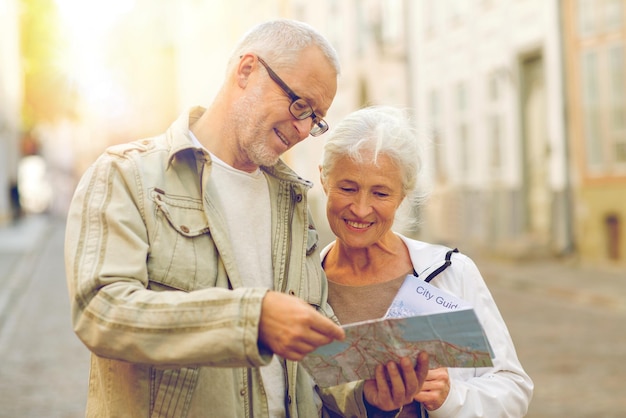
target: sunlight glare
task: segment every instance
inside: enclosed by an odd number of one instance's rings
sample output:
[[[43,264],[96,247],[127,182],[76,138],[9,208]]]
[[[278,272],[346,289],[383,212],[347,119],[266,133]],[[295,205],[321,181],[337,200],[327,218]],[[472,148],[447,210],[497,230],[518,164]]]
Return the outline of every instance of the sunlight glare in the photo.
[[[135,2],[132,0],[110,0],[106,2],[89,0],[55,0],[58,7],[59,13],[63,21],[68,27],[73,36],[93,35],[103,31],[110,27],[116,21],[119,16],[129,13],[134,8]]]
[[[70,78],[74,81],[88,107],[95,107],[97,102],[101,106],[119,108],[110,104],[114,103],[118,106],[124,94],[116,84],[110,70],[105,63],[106,57],[102,53],[106,48],[110,32],[119,20],[132,12],[135,6],[135,0],[110,0],[106,2],[90,0],[55,0],[58,10],[61,28],[65,31],[67,43],[63,55],[61,64]]]

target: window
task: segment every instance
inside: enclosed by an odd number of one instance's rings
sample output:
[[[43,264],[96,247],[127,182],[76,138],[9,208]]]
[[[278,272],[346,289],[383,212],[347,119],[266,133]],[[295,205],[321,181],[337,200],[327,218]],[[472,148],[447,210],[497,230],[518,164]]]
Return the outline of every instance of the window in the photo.
[[[404,18],[403,18],[405,11],[402,2],[399,0],[387,0],[381,4],[382,14],[381,20],[382,20],[381,36],[384,44],[392,45],[403,42],[403,26]]]
[[[582,82],[583,92],[583,113],[585,138],[587,153],[587,161],[589,168],[599,170],[604,159],[601,143],[600,134],[600,124],[599,85],[597,70],[597,55],[596,51],[590,51],[583,54],[582,59],[582,68],[583,78]]]
[[[614,149],[615,164],[626,164],[626,85],[624,81],[626,74],[624,67],[624,49],[623,45],[619,44],[608,49],[609,69],[609,91],[611,95],[609,102],[609,113],[610,111],[608,134]]]
[[[492,113],[489,117],[488,121],[490,153],[490,164],[493,174],[501,174],[502,162],[502,116],[496,113]],[[494,179],[498,179],[498,177],[494,177]]]
[[[440,0],[426,0],[422,2],[423,9],[424,23],[425,32],[427,36],[432,36],[438,31],[442,29],[443,22],[444,8],[444,3]]]
[[[447,180],[444,157],[446,154],[444,150],[444,139],[442,135],[442,128],[443,124],[441,106],[439,91],[432,90],[429,95],[429,111],[432,128],[433,157],[434,173],[436,180],[441,183],[445,183]]]
[[[466,122],[461,122],[458,126],[458,136],[460,155],[460,169],[464,179],[466,179],[470,171],[469,146],[469,130]]]
[[[458,22],[465,18],[469,11],[470,11],[471,7],[469,0],[455,0],[448,3],[450,17],[452,22]]]
[[[623,0],[578,0],[578,26],[579,34],[583,37],[594,36],[608,32],[619,30],[623,27]]]
[[[405,21],[404,16],[406,12],[403,5],[402,0],[387,0],[378,4],[378,10],[371,16],[374,35],[377,43],[382,53],[391,56],[401,57],[406,53],[404,25]]]
[[[578,33],[581,46],[580,64],[581,66],[582,118],[587,167],[593,175],[608,175],[626,172],[626,94],[625,45],[623,41],[624,21],[624,0],[577,0]]]
[[[467,179],[467,176],[470,172],[470,140],[469,117],[468,94],[466,82],[460,82],[456,85],[455,94],[455,101],[457,124],[456,133],[458,142],[459,158],[459,163],[460,173],[463,179]]]
[[[487,106],[486,121],[489,158],[489,164],[491,171],[492,179],[499,179],[502,171],[502,152],[503,130],[503,122],[504,118],[503,113],[504,108],[501,81],[498,71],[493,71],[487,78]]]
[[[624,44],[620,43],[609,45],[601,45],[588,49],[582,53],[582,103],[585,141],[587,152],[587,161],[588,167],[594,174],[607,174],[626,169],[626,90],[624,62]]]

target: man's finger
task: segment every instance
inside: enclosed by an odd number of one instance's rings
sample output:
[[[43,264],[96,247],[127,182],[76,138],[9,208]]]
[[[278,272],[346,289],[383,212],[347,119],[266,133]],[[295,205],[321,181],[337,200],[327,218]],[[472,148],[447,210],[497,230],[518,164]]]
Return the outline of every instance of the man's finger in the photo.
[[[320,314],[319,315],[319,320],[316,320],[312,325],[312,329],[320,334],[324,335],[332,341],[337,340],[343,341],[345,338],[345,332],[343,328],[335,323],[331,319],[327,318]]]

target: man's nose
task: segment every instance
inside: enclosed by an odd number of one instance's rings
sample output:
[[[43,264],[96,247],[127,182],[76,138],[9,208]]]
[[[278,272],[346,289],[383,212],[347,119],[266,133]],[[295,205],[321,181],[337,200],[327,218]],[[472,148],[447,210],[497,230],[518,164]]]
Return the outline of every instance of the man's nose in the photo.
[[[294,118],[294,125],[295,125],[297,130],[298,130],[300,141],[304,140],[305,139],[309,136],[312,125],[312,119],[310,118],[306,118],[301,120],[297,119]]]

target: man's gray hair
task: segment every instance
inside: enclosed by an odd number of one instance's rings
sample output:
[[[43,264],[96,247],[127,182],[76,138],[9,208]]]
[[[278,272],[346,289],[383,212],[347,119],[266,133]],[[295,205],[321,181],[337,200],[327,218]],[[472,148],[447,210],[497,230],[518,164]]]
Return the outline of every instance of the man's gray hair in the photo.
[[[258,24],[247,32],[237,44],[228,62],[228,69],[232,68],[243,54],[252,53],[260,56],[274,68],[279,68],[294,65],[297,61],[300,52],[310,46],[318,47],[339,76],[340,66],[336,50],[325,37],[310,25],[299,21],[287,19],[277,19]]]

